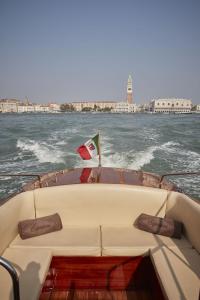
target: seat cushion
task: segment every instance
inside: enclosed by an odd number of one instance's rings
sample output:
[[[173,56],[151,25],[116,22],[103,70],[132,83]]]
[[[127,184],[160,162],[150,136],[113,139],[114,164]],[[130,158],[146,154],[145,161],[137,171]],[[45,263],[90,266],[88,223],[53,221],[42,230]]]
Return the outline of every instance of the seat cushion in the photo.
[[[168,191],[164,190],[140,186],[136,186],[120,184],[87,183],[89,184],[73,184],[41,188],[34,190],[34,194],[36,213],[37,218],[52,214],[56,212],[60,215],[62,221],[63,227],[70,226],[97,226],[101,224],[106,224],[109,226],[116,223],[127,225],[131,225],[141,212],[147,213],[158,216],[164,217],[165,213]]]
[[[169,195],[167,202],[166,213],[166,217],[171,218],[178,221],[183,223],[184,225],[185,234],[188,239],[196,250],[200,253],[200,240],[199,236],[200,226],[200,205],[199,201],[192,200],[192,199],[185,195],[178,193],[174,192]]]
[[[135,256],[140,255],[147,254],[150,249],[164,245],[171,247],[191,248],[191,246],[187,240],[183,237],[180,239],[173,239],[168,237],[157,235],[137,229],[134,226],[124,227],[113,225],[113,227],[102,226],[102,255],[114,255],[131,256],[131,255]]]
[[[100,255],[101,251],[100,238],[100,227],[84,227],[75,226],[71,227],[66,227],[59,231],[54,232],[50,233],[44,235],[31,238],[26,240],[22,240],[19,235],[15,239],[10,245],[10,247],[15,248],[46,248],[51,249],[53,255],[87,255],[95,256]]]
[[[199,299],[200,283],[200,255],[193,249],[184,248],[184,249],[162,247],[158,249],[154,249],[150,251],[151,259],[154,266],[164,293],[165,293],[167,299],[172,300],[195,300]]]
[[[38,299],[42,285],[46,277],[49,267],[51,260],[51,251],[43,249],[11,249],[9,248],[4,252],[3,257],[10,261],[16,270],[18,274],[19,278],[20,290],[20,300],[34,300]],[[0,266],[0,299],[4,300],[8,300],[13,299],[12,286],[12,282],[10,276],[7,271]]]
[[[35,216],[34,201],[33,195],[33,191],[26,191],[28,192],[20,193],[10,199],[2,205],[1,204],[0,215],[0,236],[1,240],[0,245],[0,254],[2,254],[8,246],[12,240],[16,237],[18,230],[17,226],[19,221],[20,221],[27,218],[34,218]]]

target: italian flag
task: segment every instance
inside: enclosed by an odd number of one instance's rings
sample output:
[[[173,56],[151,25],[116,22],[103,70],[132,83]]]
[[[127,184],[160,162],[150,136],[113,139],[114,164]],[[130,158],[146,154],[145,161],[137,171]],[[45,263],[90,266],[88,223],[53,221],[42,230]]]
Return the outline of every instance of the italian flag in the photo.
[[[83,160],[89,160],[95,156],[99,155],[99,134],[98,134],[91,139],[86,142],[82,145],[77,148],[76,150],[79,154]]]
[[[93,169],[91,168],[83,168],[82,171],[80,178],[80,182],[83,183],[90,183],[95,182],[95,178],[93,173]]]

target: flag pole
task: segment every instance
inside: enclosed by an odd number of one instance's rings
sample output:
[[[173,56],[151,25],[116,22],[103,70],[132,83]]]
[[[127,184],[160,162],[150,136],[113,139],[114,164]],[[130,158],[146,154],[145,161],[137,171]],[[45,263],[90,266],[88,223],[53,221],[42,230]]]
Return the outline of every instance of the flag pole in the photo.
[[[99,163],[98,167],[101,167],[101,153],[100,140],[100,132],[98,132],[99,135],[98,142],[99,156]]]

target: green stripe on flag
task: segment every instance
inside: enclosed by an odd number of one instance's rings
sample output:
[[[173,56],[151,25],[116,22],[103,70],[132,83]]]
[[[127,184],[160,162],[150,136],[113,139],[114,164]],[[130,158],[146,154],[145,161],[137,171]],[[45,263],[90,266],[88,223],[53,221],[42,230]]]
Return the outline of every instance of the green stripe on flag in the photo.
[[[92,139],[96,146],[97,150],[97,154],[99,155],[99,134],[97,134],[97,135],[92,138]]]

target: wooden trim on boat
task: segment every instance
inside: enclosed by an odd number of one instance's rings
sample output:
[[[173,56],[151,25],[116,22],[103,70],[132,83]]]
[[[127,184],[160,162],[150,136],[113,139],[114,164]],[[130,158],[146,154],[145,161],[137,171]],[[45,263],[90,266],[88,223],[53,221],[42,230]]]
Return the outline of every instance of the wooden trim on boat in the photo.
[[[43,187],[57,186],[64,185],[75,184],[98,183],[121,184],[135,185],[166,189],[176,191],[177,187],[173,184],[163,179],[160,185],[161,176],[151,173],[146,172],[120,168],[102,167],[93,167],[91,168],[86,168],[66,169],[61,171],[44,174],[40,176],[40,182],[36,180],[27,184],[23,186],[23,191],[32,190],[36,188]]]

